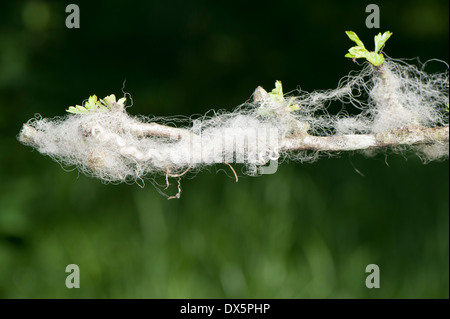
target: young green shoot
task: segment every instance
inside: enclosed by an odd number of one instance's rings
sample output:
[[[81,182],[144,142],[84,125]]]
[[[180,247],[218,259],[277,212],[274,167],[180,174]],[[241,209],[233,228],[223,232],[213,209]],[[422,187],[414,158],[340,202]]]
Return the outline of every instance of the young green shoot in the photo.
[[[84,106],[78,105],[74,106],[70,106],[66,111],[70,113],[77,114],[84,114],[95,111],[107,111],[116,108],[124,108],[124,103],[125,105],[126,98],[121,98],[116,103],[116,98],[114,94],[112,94],[102,99],[98,100],[97,96],[95,95],[90,96],[88,100],[84,104]]]
[[[379,34],[375,36],[374,40],[375,44],[375,51],[368,51],[365,47],[363,43],[359,38],[355,32],[351,31],[346,31],[347,36],[353,41],[357,44],[357,45],[349,49],[349,53],[346,54],[345,57],[351,58],[355,61],[358,58],[364,58],[374,66],[379,66],[383,64],[385,59],[382,53],[378,53],[385,44],[392,34],[392,32],[388,31],[384,32],[384,34],[379,33]]]
[[[261,99],[266,100],[266,102],[274,102],[276,105],[284,107],[280,110],[286,111],[287,113],[297,111],[301,108],[298,103],[293,105],[294,97],[292,97],[286,102],[284,95],[281,81],[277,80],[275,83],[275,87],[272,91],[268,93],[260,87],[257,89],[259,94],[262,95],[258,98]],[[271,115],[276,115],[273,111],[266,108],[266,107],[261,106],[258,114],[266,116]]]

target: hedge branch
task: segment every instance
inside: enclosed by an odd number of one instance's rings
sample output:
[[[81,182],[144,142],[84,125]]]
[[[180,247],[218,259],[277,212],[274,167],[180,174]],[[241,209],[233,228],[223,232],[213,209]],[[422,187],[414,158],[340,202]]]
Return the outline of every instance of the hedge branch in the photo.
[[[436,127],[430,128],[418,126],[413,126],[409,127],[404,127],[386,132],[371,134],[336,135],[332,136],[314,136],[307,134],[293,138],[288,138],[280,142],[282,151],[290,151],[307,150],[333,152],[348,151],[367,150],[400,146],[415,146],[423,144],[427,145],[436,143],[440,143],[444,144],[449,142],[449,127]]]
[[[299,90],[297,95],[284,95],[281,81],[276,81],[274,89],[268,92],[259,86],[253,93],[253,99],[236,108],[231,112],[214,112],[194,120],[178,117],[159,118],[135,117],[126,113],[125,96],[117,101],[113,94],[99,100],[94,94],[81,105],[70,106],[67,111],[70,115],[48,119],[37,117],[25,123],[18,137],[19,141],[66,165],[74,165],[82,172],[100,179],[105,182],[139,182],[151,176],[165,176],[167,188],[171,177],[178,179],[178,193],[168,198],[179,198],[181,193],[180,179],[188,173],[196,172],[207,166],[215,164],[227,164],[238,181],[238,175],[230,163],[244,163],[243,173],[249,175],[274,173],[277,169],[268,171],[259,167],[275,160],[292,159],[300,162],[313,161],[325,154],[353,151],[360,151],[370,155],[376,149],[399,151],[410,150],[426,161],[445,159],[449,157],[448,96],[448,72],[429,74],[424,71],[426,63],[420,67],[385,58],[381,51],[392,33],[388,31],[375,37],[375,51],[369,51],[354,32],[348,31],[347,35],[356,45],[350,49],[346,56],[354,61],[361,58],[367,60],[362,70],[351,73],[343,78],[336,89],[307,92]],[[330,102],[341,103],[341,110],[333,114],[328,113]],[[349,105],[359,110],[357,114],[348,111]],[[182,127],[172,127],[174,122],[183,123]]]

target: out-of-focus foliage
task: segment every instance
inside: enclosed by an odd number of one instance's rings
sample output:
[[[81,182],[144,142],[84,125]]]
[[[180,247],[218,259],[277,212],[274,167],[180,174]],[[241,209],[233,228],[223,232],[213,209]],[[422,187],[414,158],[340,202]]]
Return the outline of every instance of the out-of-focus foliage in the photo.
[[[448,162],[422,165],[418,159],[379,155],[372,159],[357,155],[321,160],[314,164],[284,163],[276,174],[253,178],[241,178],[236,185],[227,165],[218,166],[182,182],[183,192],[180,200],[167,201],[148,183],[144,190],[135,185],[106,185],[72,171],[66,172],[57,164],[17,142],[15,138],[22,124],[38,112],[45,117],[64,115],[67,106],[95,93],[104,96],[113,92],[120,97],[123,80],[134,101],[129,113],[163,115],[205,113],[209,108],[230,110],[247,99],[258,85],[270,89],[275,80],[282,80],[286,93],[300,85],[305,90],[324,89],[336,86],[340,78],[359,66],[341,56],[349,48],[344,30],[354,30],[365,43],[380,31],[365,28],[365,3],[360,1],[285,1],[275,7],[239,2],[168,2],[78,1],[81,13],[81,29],[68,29],[64,26],[66,1],[3,1],[0,7],[0,257],[0,298],[72,298],[76,297],[203,298],[217,297],[314,298],[328,297],[361,298],[449,298],[449,181]],[[448,1],[380,1],[381,28],[395,33],[384,53],[392,57],[439,58],[448,61]],[[65,267],[72,262],[80,266],[82,288],[69,290],[65,286]],[[381,288],[370,290],[365,287],[365,267],[373,262],[381,268]],[[330,111],[338,112],[340,106],[332,105]],[[168,191],[176,194],[176,184]]]

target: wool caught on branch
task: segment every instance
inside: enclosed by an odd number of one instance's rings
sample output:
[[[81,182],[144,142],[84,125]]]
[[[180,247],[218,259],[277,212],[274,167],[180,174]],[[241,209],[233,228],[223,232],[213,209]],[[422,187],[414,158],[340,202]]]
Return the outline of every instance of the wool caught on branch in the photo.
[[[322,91],[306,92],[300,90],[294,95],[283,94],[281,82],[277,81],[274,89],[270,93],[258,86],[250,100],[229,113],[222,111],[213,115],[187,119],[180,117],[160,118],[129,115],[126,111],[124,98],[117,100],[113,94],[99,101],[94,95],[82,106],[69,107],[67,116],[50,119],[37,117],[25,123],[18,137],[22,143],[33,147],[42,153],[65,165],[74,165],[82,172],[100,179],[105,182],[133,182],[157,175],[179,178],[187,172],[196,172],[209,165],[221,163],[243,163],[247,175],[258,175],[258,168],[271,160],[291,159],[301,162],[313,162],[323,154],[327,155],[347,151],[371,151],[380,149],[401,152],[408,150],[420,156],[424,162],[449,158],[448,101],[448,65],[444,73],[427,74],[424,70],[426,63],[420,67],[403,62],[384,58],[378,66],[366,62],[361,71],[352,73],[343,78],[336,89]],[[331,115],[327,110],[331,102],[341,104],[341,111]]]

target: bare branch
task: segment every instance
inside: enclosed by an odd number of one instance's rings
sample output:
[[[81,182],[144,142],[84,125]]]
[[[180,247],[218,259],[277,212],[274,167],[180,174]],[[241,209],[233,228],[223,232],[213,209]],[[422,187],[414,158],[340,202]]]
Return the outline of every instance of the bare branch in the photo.
[[[133,133],[139,136],[153,136],[164,137],[172,139],[178,140],[182,138],[195,138],[196,135],[185,129],[167,126],[155,123],[142,123],[137,121],[129,128]]]
[[[363,150],[375,149],[400,146],[410,146],[422,144],[449,143],[449,127],[434,127],[430,128],[417,125],[414,126],[404,127],[386,132],[369,134],[334,135],[330,136],[314,136],[306,133],[298,134],[294,137],[286,138],[280,141],[280,151],[295,151],[306,150],[332,152]],[[154,123],[150,123],[135,127],[135,132],[139,134],[143,134],[147,136],[171,137],[184,138],[193,138],[200,141],[198,136],[185,129],[166,126]]]
[[[346,135],[336,136],[312,136],[308,134],[294,138],[289,138],[282,141],[281,151],[311,150],[332,152],[363,150],[374,149],[407,145],[411,146],[421,144],[430,144],[438,142],[444,143],[448,143],[449,139],[449,127],[440,127],[430,128],[419,126],[413,126],[409,127],[404,127],[387,132],[372,134]]]

